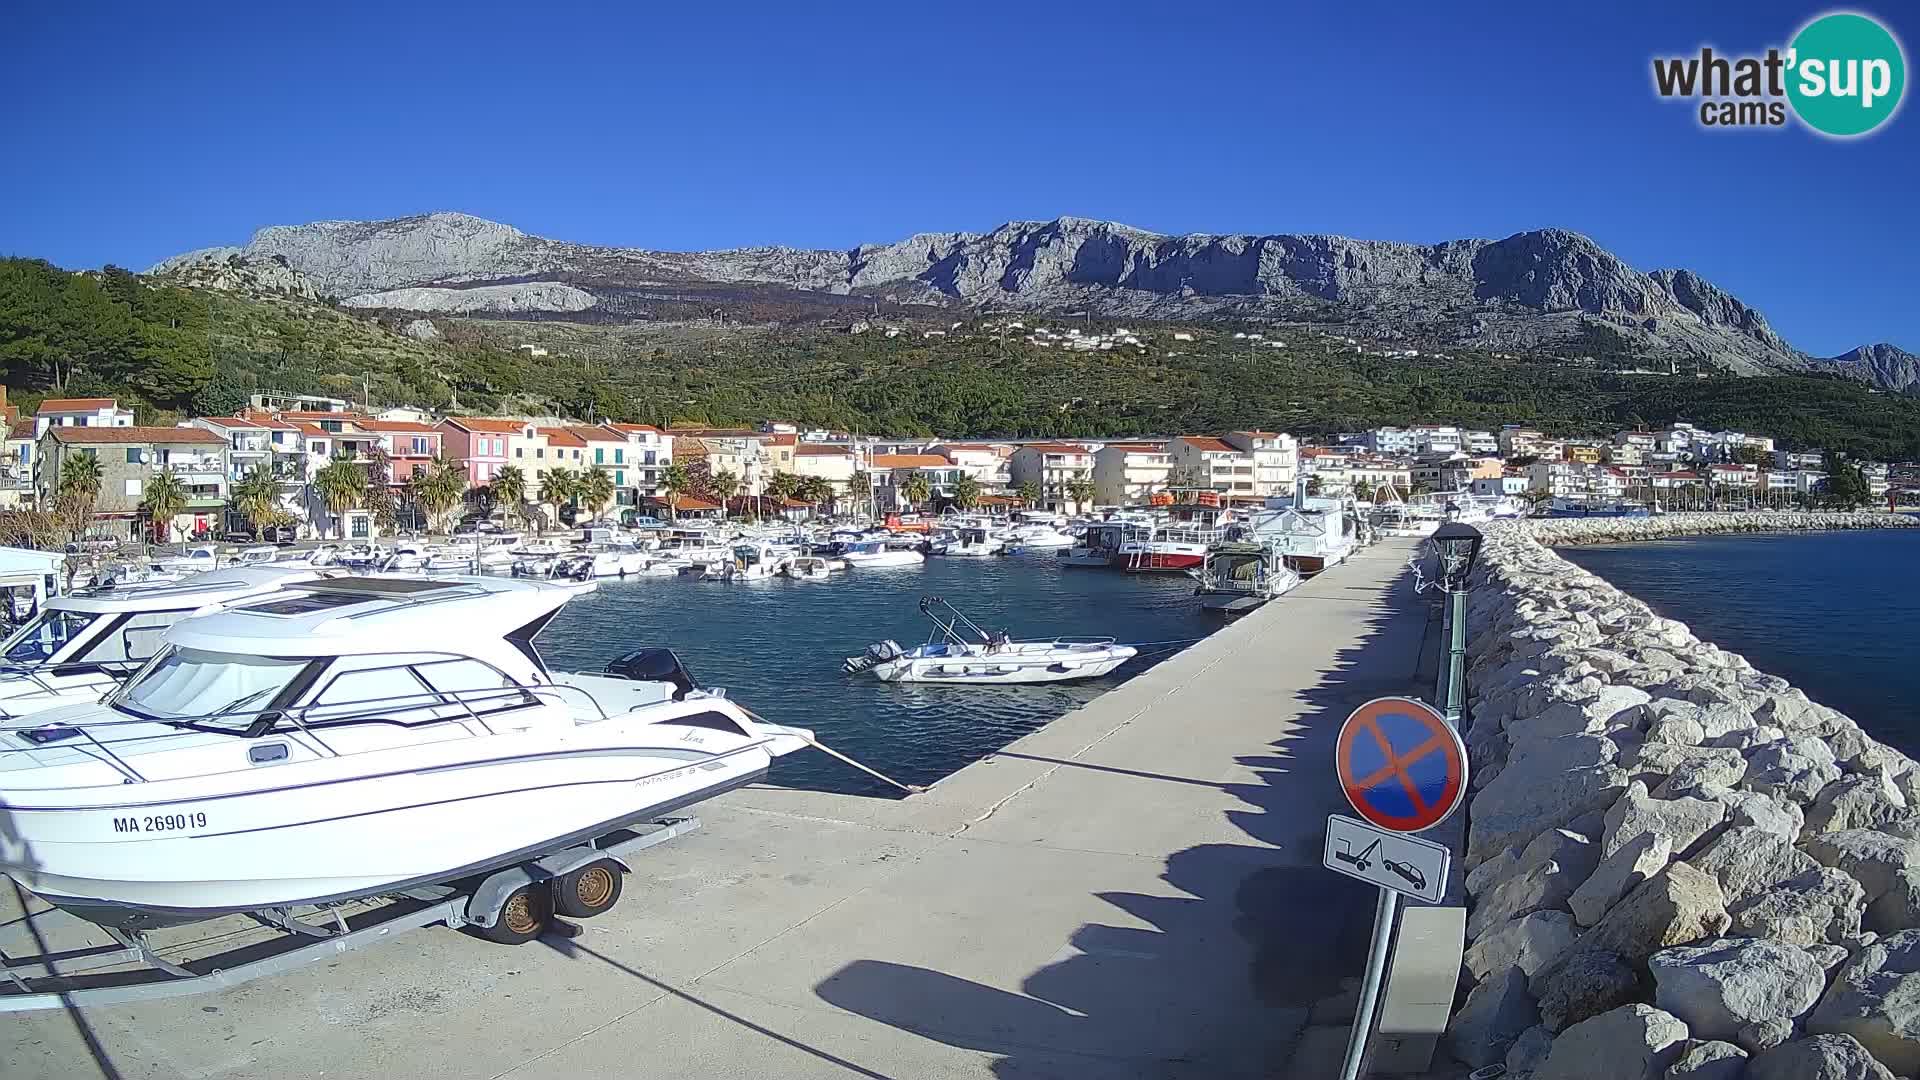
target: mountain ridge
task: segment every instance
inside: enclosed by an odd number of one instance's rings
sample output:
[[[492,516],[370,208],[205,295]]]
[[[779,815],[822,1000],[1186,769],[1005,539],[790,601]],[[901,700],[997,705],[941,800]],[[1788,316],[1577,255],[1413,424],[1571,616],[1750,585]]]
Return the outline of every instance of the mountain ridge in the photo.
[[[1688,269],[1637,270],[1587,236],[1556,228],[1422,245],[1321,234],[1163,234],[1112,222],[1075,217],[1005,223],[985,232],[931,232],[841,250],[759,246],[683,253],[557,241],[464,213],[437,212],[379,221],[340,220],[262,227],[243,248],[205,248],[163,261],[148,272],[176,276],[186,267],[237,256],[282,260],[321,292],[355,308],[492,311],[520,315],[596,310],[612,316],[646,317],[646,291],[666,286],[718,285],[883,299],[899,303],[1026,310],[1084,309],[1118,317],[1160,319],[1217,317],[1306,319],[1393,337],[1408,336],[1494,348],[1537,349],[1580,344],[1600,326],[1637,355],[1708,363],[1744,374],[1829,370],[1855,377],[1901,376],[1908,366],[1815,359],[1787,344],[1758,311]]]

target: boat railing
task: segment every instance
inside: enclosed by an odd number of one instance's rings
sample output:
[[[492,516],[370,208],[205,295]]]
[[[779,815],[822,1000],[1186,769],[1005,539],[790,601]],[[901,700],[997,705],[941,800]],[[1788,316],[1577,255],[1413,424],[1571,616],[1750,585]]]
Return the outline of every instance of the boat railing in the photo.
[[[103,673],[117,679],[123,679],[145,663],[144,659],[134,660],[76,660],[51,663],[24,664],[13,661],[0,661],[0,678],[17,678],[29,681],[47,693],[58,693],[62,688],[47,683],[41,676],[59,676],[65,674],[80,674]]]

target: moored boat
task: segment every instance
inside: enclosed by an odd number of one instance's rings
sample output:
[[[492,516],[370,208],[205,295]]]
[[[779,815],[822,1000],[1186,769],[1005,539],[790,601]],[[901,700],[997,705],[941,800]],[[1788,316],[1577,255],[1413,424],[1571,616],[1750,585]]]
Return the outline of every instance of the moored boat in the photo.
[[[870,674],[884,682],[987,684],[1033,684],[1093,678],[1107,675],[1137,654],[1134,646],[1119,644],[1112,637],[1072,638],[1022,641],[985,630],[940,597],[923,597],[919,606],[935,626],[926,643],[909,650],[890,640],[874,643],[860,656],[848,658],[842,668],[849,674]]]

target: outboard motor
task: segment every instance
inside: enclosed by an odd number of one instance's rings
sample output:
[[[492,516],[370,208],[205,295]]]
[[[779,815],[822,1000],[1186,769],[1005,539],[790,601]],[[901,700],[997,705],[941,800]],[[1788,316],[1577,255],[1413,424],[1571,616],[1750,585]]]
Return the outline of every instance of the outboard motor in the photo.
[[[890,639],[871,644],[861,656],[848,658],[842,669],[849,674],[863,672],[877,665],[891,661],[903,655],[903,651],[897,642]]]
[[[672,700],[684,700],[687,694],[701,688],[673,650],[663,647],[642,647],[610,661],[606,666],[603,673],[632,681],[670,683],[676,688]]]

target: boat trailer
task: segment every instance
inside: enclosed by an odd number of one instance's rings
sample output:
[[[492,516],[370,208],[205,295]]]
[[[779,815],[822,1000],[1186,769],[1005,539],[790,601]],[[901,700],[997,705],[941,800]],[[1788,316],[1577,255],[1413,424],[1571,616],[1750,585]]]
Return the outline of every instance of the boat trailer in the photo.
[[[509,908],[595,864],[609,862],[630,873],[625,858],[700,828],[699,818],[690,815],[665,817],[605,834],[585,844],[562,849],[475,880],[409,889],[369,900],[386,900],[383,905],[347,913],[367,900],[325,905],[297,917],[289,907],[236,913],[284,936],[192,959],[168,960],[148,940],[149,933],[91,924],[58,909],[31,914],[23,911],[20,920],[42,951],[39,955],[0,955],[0,1013],[114,1005],[185,996],[230,988],[393,940],[412,930],[434,925],[457,929],[470,927],[497,941],[514,943],[535,937],[549,922],[537,919],[532,933],[515,933]],[[70,920],[105,932],[116,943],[59,951],[48,946],[34,921],[51,917]],[[620,893],[617,875],[593,914],[610,908]]]

